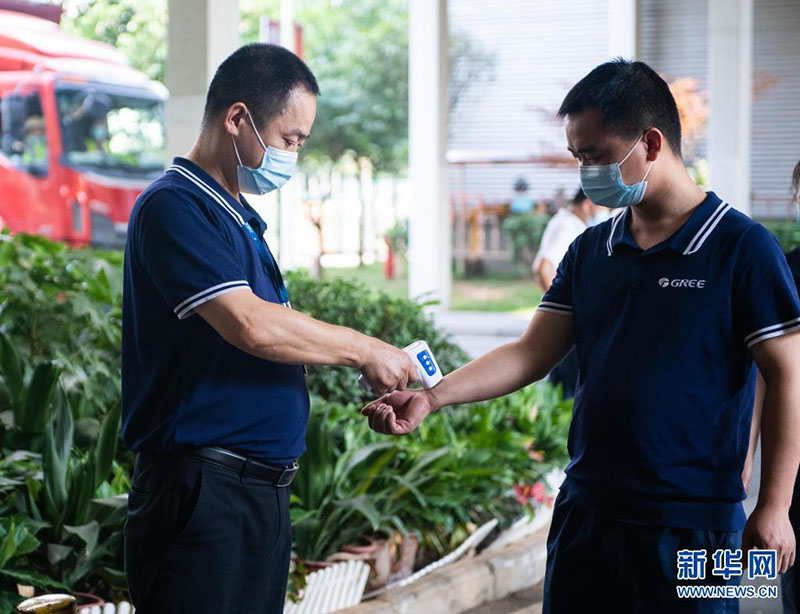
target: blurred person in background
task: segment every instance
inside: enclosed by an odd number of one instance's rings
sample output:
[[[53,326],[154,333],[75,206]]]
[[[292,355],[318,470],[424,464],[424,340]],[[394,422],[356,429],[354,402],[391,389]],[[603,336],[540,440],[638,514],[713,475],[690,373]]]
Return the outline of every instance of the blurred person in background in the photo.
[[[540,247],[533,263],[533,270],[543,292],[547,292],[552,284],[558,266],[573,241],[589,226],[597,222],[600,211],[607,212],[605,208],[598,207],[587,198],[582,189],[578,189],[571,202],[565,207],[559,210],[549,221],[542,236]],[[552,371],[548,377],[549,381],[555,385],[561,385],[564,399],[574,398],[578,375],[578,359],[574,348]]]
[[[605,220],[608,215],[608,210],[603,207],[598,207],[587,198],[582,189],[578,190],[568,206],[561,209],[551,218],[546,227],[532,267],[538,282],[544,292],[548,291],[555,277],[558,265],[572,243],[587,227]]]
[[[765,390],[764,378],[759,375],[757,383],[750,438],[749,449],[742,476],[744,486],[747,491],[752,478],[756,451],[760,433],[761,421]],[[800,572],[796,563],[781,576],[781,595],[784,614],[800,614]],[[800,543],[800,475],[795,481],[789,516],[794,531],[796,543]],[[796,247],[785,254],[796,285],[800,293],[800,247]],[[792,204],[796,211],[800,212],[800,160],[794,167],[792,179]]]
[[[514,187],[515,197],[512,199],[510,209],[513,214],[525,213],[531,211],[534,206],[534,202],[527,194],[530,186],[522,176],[515,181]]]

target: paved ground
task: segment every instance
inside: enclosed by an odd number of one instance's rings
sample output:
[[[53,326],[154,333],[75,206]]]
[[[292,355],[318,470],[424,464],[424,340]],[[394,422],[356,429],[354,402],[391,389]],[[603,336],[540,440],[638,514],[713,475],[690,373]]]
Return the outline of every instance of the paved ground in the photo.
[[[528,318],[520,315],[489,312],[446,312],[435,314],[436,320],[471,357],[477,357],[509,341],[516,339],[524,330],[528,322]],[[541,585],[511,596],[506,599],[472,610],[467,614],[540,614]],[[775,600],[755,599],[740,601],[740,614],[781,614],[780,599]],[[756,464],[749,497],[745,502],[745,511],[749,515],[755,507],[760,479],[760,453],[756,459]],[[752,582],[744,577],[742,584],[775,584],[779,586],[779,582],[764,581]]]
[[[525,329],[530,319],[526,316],[493,312],[451,311],[434,313],[437,324],[449,333],[455,342],[461,346],[471,357],[475,358],[505,343],[516,339]]]

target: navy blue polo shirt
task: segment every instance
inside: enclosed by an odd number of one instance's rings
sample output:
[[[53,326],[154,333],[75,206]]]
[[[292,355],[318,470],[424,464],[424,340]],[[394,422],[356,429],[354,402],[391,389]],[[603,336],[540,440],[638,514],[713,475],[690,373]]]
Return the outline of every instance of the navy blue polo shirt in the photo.
[[[582,234],[571,245],[539,309],[572,316],[580,371],[568,442],[570,461],[562,487],[569,499],[605,515],[634,523],[728,531],[741,530],[745,522],[741,474],[748,446],[756,372],[749,349],[763,340],[800,330],[800,301],[787,263],[774,236],[710,192],[684,225],[669,238],[645,251],[637,246],[629,229],[630,209]]]
[[[250,291],[267,302],[280,303],[278,292],[243,224],[249,223],[262,237],[267,225],[245,201],[237,202],[211,176],[188,159],[176,157],[171,167],[138,197],[130,218],[124,264],[122,366],[122,437],[131,450],[165,451],[176,448],[216,445],[272,463],[288,463],[305,452],[304,438],[310,406],[303,366],[274,363],[245,353],[227,342],[194,310],[205,302],[229,292]]]

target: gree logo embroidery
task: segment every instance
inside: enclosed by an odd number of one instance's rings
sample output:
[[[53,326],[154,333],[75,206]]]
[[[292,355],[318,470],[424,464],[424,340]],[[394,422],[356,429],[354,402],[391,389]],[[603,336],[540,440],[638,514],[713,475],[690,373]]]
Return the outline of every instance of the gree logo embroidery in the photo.
[[[702,279],[676,279],[660,278],[658,281],[659,286],[663,288],[696,288],[700,289],[704,288],[706,284],[706,280]]]

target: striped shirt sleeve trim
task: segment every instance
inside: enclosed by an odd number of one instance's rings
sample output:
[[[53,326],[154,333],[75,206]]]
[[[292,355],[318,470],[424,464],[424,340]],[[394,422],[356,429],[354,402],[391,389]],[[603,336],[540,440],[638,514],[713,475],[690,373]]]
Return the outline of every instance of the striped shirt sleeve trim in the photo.
[[[244,288],[249,288],[249,283],[245,280],[237,280],[216,285],[199,292],[185,300],[173,309],[179,319],[184,319],[191,315],[194,308],[205,302],[228,292]]]
[[[788,334],[800,330],[800,317],[795,319],[760,329],[752,333],[745,338],[746,343],[748,348],[762,341],[772,338]]]
[[[572,306],[563,304],[555,303],[546,301],[542,301],[538,307],[538,310],[555,313],[558,313],[571,315],[573,311]]]

